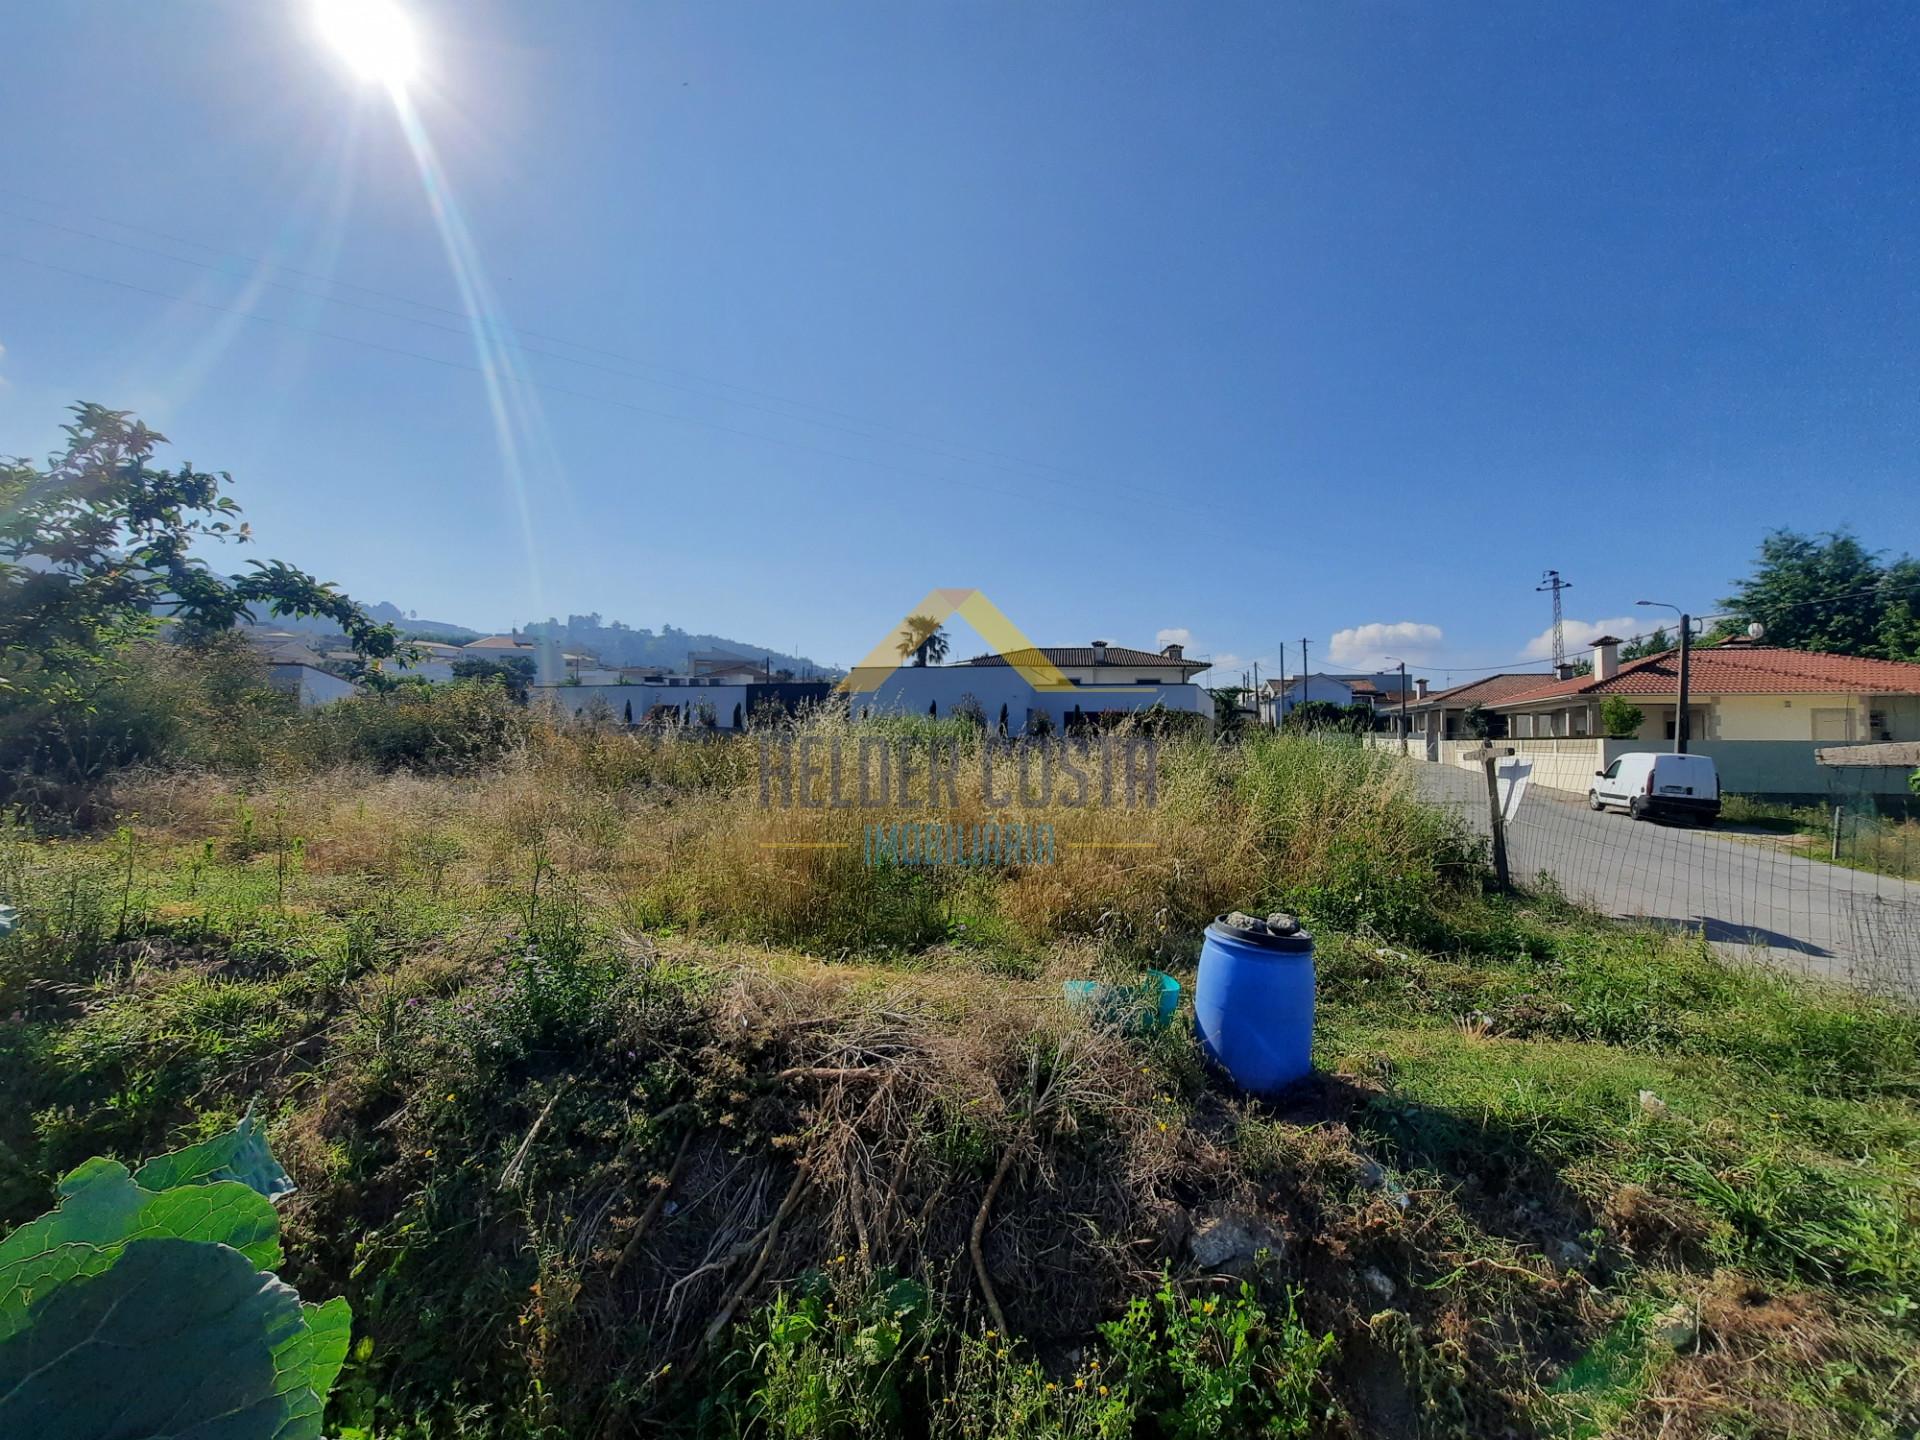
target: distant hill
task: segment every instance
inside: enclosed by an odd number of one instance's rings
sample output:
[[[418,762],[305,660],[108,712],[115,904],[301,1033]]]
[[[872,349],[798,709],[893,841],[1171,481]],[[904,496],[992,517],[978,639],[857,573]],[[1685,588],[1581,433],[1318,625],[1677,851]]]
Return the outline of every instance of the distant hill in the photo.
[[[554,637],[566,647],[593,654],[609,666],[652,666],[684,672],[691,652],[721,652],[751,660],[769,662],[774,670],[787,669],[802,678],[838,677],[840,671],[802,656],[706,632],[688,632],[667,624],[659,630],[629,627],[622,621],[605,621],[598,613],[530,623],[518,632],[531,638]]]
[[[593,654],[609,666],[654,666],[666,670],[686,672],[691,652],[722,652],[792,671],[796,676],[836,678],[841,672],[808,658],[706,632],[688,632],[668,624],[657,630],[630,627],[619,621],[605,621],[597,613],[531,623],[515,632],[530,638],[553,635],[567,648]],[[406,637],[462,644],[491,633],[444,621],[423,619],[385,600],[365,607],[374,619],[393,623]],[[296,616],[278,617],[261,613],[258,627],[318,636],[338,635],[338,628],[329,620]]]
[[[393,623],[403,634],[415,638],[460,644],[479,638],[483,632],[448,622],[421,619],[389,602],[382,601],[365,607],[370,616],[377,621]],[[324,617],[294,616],[275,616],[262,611],[255,622],[259,628],[319,635],[338,635],[339,627]]]

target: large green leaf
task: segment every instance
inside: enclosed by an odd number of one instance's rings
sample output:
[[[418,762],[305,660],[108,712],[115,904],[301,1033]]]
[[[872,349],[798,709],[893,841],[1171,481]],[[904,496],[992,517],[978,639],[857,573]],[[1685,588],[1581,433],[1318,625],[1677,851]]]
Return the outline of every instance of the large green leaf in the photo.
[[[32,1302],[28,1326],[0,1342],[0,1433],[46,1440],[263,1440],[317,1440],[324,1397],[312,1388],[314,1379],[331,1381],[344,1351],[345,1306],[302,1307],[295,1292],[230,1247],[176,1239],[132,1240],[105,1271],[72,1279]]]
[[[275,1350],[275,1359],[283,1394],[288,1398],[288,1410],[274,1434],[275,1440],[318,1440],[325,1401],[346,1358],[350,1344],[351,1312],[346,1299],[339,1297],[320,1305],[302,1304],[304,1329]]]
[[[111,1250],[135,1239],[168,1237],[223,1244],[240,1251],[260,1269],[271,1269],[280,1262],[277,1215],[270,1200],[245,1184],[226,1180],[155,1192],[136,1183],[121,1163],[96,1158],[75,1169],[60,1183],[61,1205],[54,1211],[20,1227],[0,1243],[0,1338],[24,1324],[24,1305],[59,1274],[59,1266],[42,1263],[41,1257],[73,1245]],[[71,1273],[100,1268],[90,1264]]]
[[[264,1134],[255,1119],[252,1105],[234,1129],[213,1139],[150,1160],[134,1175],[139,1185],[151,1190],[229,1180],[242,1182],[270,1200],[278,1200],[296,1189],[288,1174],[271,1155]]]

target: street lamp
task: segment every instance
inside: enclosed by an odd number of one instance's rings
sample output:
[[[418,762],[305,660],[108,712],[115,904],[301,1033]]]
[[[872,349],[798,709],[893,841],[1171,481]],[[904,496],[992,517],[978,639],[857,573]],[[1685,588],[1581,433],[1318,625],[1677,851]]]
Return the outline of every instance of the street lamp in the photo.
[[[1405,661],[1396,657],[1384,656],[1385,661],[1398,664],[1400,676],[1399,702],[1400,714],[1399,719],[1400,749],[1402,756],[1407,755],[1409,744],[1407,717],[1407,666]]]
[[[1643,599],[1635,602],[1638,606],[1671,609],[1678,616],[1680,625],[1678,710],[1675,727],[1674,753],[1687,753],[1689,734],[1690,646],[1691,616],[1676,606],[1666,602],[1655,602]]]

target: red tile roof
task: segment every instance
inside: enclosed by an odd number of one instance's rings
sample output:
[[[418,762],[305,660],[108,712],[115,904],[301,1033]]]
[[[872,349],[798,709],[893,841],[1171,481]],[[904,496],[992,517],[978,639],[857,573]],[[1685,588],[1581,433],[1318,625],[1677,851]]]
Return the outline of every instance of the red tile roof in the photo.
[[[1920,664],[1734,643],[1693,649],[1690,666],[1690,688],[1698,695],[1825,693],[1920,694]],[[1497,702],[1502,708],[1573,696],[1678,694],[1678,654],[1675,650],[1625,663],[1616,675],[1602,682],[1589,675],[1542,684],[1521,692],[1512,692]]]
[[[1509,696],[1537,688],[1547,682],[1547,677],[1536,674],[1495,674],[1446,690],[1431,692],[1423,699],[1416,696],[1409,698],[1410,709],[1443,703],[1450,705],[1495,704],[1504,702]]]

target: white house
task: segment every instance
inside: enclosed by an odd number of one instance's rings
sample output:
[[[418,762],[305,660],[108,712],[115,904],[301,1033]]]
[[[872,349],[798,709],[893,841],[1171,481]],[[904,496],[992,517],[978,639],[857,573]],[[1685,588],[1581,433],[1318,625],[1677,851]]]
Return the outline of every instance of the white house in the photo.
[[[273,688],[294,697],[298,705],[304,708],[330,703],[353,695],[357,688],[353,683],[309,663],[291,661],[268,664],[268,681]]]
[[[1068,682],[1064,689],[1037,689],[1005,655],[991,654],[946,666],[857,667],[845,683],[853,713],[949,715],[968,701],[979,706],[990,726],[997,727],[1004,709],[1009,734],[1021,734],[1043,714],[1055,730],[1071,729],[1154,708],[1212,718],[1212,698],[1190,678],[1208,668],[1207,662],[1186,659],[1180,646],[1172,644],[1157,652],[1135,650],[1097,641],[1085,647],[1038,647],[1030,654],[1051,666]]]

